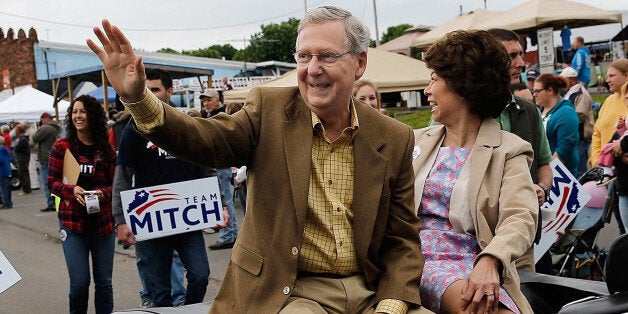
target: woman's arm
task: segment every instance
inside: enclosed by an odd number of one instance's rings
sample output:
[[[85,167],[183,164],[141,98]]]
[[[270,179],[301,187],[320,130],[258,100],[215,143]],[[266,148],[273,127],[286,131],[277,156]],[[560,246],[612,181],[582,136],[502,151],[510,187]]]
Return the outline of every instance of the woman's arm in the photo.
[[[65,153],[70,148],[65,139],[55,141],[51,149],[50,156],[48,161],[49,165],[49,175],[47,179],[47,182],[50,192],[60,197],[64,200],[70,200],[75,198],[74,191],[75,185],[67,184],[63,184],[63,165]]]

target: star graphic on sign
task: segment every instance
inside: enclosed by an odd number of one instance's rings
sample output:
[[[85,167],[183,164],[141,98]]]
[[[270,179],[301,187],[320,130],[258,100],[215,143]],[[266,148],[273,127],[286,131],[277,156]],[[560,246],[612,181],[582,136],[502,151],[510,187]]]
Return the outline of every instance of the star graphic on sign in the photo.
[[[139,193],[139,197],[144,197],[145,196],[145,192],[143,191]]]

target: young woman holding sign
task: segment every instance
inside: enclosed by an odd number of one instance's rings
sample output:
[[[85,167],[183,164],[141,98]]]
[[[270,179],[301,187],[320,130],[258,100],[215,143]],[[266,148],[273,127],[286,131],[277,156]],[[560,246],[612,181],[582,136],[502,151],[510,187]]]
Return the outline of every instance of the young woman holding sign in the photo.
[[[107,142],[106,117],[101,105],[94,97],[84,95],[75,99],[70,106],[66,117],[67,137],[57,140],[52,147],[49,160],[49,175],[47,181],[50,191],[61,198],[58,208],[58,215],[60,223],[60,235],[70,279],[69,307],[71,313],[86,313],[88,306],[90,278],[90,253],[95,287],[95,305],[96,313],[111,313],[113,309],[112,275],[114,247],[113,218],[111,212],[111,196],[115,162],[115,153]],[[77,182],[68,182],[67,174],[69,169],[64,173],[64,158],[67,153],[71,153],[78,163],[78,169],[71,169],[79,172]]]

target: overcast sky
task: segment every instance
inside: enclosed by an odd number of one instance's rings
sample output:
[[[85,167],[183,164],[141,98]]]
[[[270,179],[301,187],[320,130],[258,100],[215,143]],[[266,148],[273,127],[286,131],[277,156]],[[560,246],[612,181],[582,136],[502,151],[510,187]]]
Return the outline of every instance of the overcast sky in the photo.
[[[245,38],[260,31],[260,24],[277,23],[293,17],[303,17],[305,1],[310,9],[323,5],[334,5],[347,9],[366,23],[375,38],[375,27],[372,0],[209,0],[115,0],[101,1],[57,0],[0,0],[0,27],[6,33],[9,28],[17,29],[35,27],[40,41],[45,41],[76,44],[85,44],[86,37],[94,38],[91,28],[99,24],[102,18],[107,18],[125,31],[135,48],[151,51],[166,47],[178,50],[190,50],[207,47],[213,44],[230,44],[241,49]],[[376,0],[380,37],[387,27],[404,23],[437,26],[457,16],[462,5],[465,12],[484,7],[485,1],[488,10],[503,11],[525,2],[525,0]],[[601,40],[608,39],[620,31],[620,25],[598,26],[592,30],[573,31],[573,35],[583,35]],[[571,0],[588,4],[598,8],[619,12],[628,9],[628,0]]]

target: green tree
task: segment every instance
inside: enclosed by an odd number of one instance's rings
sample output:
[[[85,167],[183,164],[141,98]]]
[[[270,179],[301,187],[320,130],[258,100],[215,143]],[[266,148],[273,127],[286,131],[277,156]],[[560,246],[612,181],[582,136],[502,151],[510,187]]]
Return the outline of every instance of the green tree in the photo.
[[[156,52],[160,53],[177,54],[181,54],[178,51],[171,48],[162,48],[156,51]]]
[[[261,32],[255,34],[251,37],[250,41],[244,51],[241,50],[234,54],[233,59],[243,61],[257,62],[275,60],[275,61],[294,62],[293,55],[295,47],[299,19],[292,18],[279,24],[273,23],[266,25],[261,25]]]
[[[392,40],[399,37],[404,34],[407,29],[413,27],[413,25],[405,23],[395,26],[388,27],[388,28],[385,33],[384,33],[380,42],[382,44]]]

